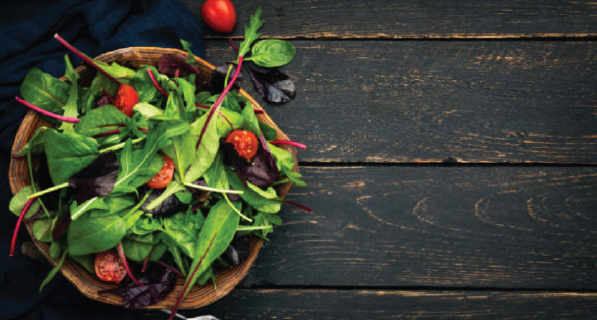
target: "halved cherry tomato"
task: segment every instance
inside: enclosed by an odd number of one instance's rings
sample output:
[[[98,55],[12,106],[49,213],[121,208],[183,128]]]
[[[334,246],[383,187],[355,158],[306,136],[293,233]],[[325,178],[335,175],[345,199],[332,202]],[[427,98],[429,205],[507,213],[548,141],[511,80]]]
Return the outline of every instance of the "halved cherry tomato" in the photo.
[[[125,277],[127,273],[124,265],[118,253],[115,249],[111,249],[97,254],[95,260],[95,272],[98,278],[103,281],[107,282],[118,283]]]
[[[204,21],[209,27],[216,31],[224,33],[228,33],[232,31],[236,22],[236,12],[232,3],[228,0],[206,0],[201,8],[201,14]]]
[[[133,107],[139,102],[139,98],[138,94],[132,86],[124,84],[120,84],[119,88],[115,97],[115,106],[121,111],[125,114],[130,117],[134,114]]]
[[[173,160],[164,154],[160,154],[164,161],[164,165],[160,171],[150,180],[145,184],[151,188],[158,189],[165,188],[171,181],[173,177],[174,168],[174,164]]]
[[[251,158],[255,156],[258,150],[258,141],[256,137],[252,132],[244,130],[233,130],[228,136],[225,141],[226,143],[230,143],[234,145],[235,149],[240,156],[246,158],[249,162]]]

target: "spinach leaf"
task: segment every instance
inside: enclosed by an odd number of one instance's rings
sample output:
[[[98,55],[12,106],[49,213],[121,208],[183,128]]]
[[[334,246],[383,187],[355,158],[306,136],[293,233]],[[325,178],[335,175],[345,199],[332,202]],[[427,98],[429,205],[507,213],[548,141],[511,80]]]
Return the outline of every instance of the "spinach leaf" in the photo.
[[[195,152],[193,159],[192,164],[184,176],[184,181],[195,181],[202,176],[212,163],[217,153],[219,146],[219,138],[217,130],[217,125],[216,121],[210,121],[205,129],[205,133],[201,144]],[[209,112],[191,124],[191,133],[198,136],[205,125]]]
[[[27,74],[21,85],[20,90],[21,96],[27,101],[43,109],[59,115],[63,114],[63,108],[69,98],[70,85],[44,72],[37,68],[32,68]],[[55,123],[57,120],[50,119]],[[47,119],[51,118],[43,117]]]
[[[83,136],[76,133],[60,133],[53,129],[47,129],[44,134],[45,151],[50,174],[53,182],[57,185],[68,181],[69,177],[89,165],[96,157],[99,154],[98,145],[95,139]]]
[[[75,126],[75,132],[85,136],[91,137],[103,132],[112,130],[124,125],[127,117],[125,114],[112,105],[108,105],[97,108],[91,110],[85,114]]]
[[[141,236],[148,235],[158,230],[162,227],[162,223],[161,219],[157,216],[154,217],[153,215],[145,214],[140,217],[133,226],[130,230],[135,234]]]
[[[78,90],[79,86],[77,82],[79,77],[78,73],[74,69],[66,53],[64,57],[66,68],[65,77],[70,81],[71,85],[67,102],[64,106],[64,116],[74,118],[78,118]],[[63,122],[59,128],[62,132],[67,133],[74,133],[74,123]]]
[[[82,255],[104,251],[114,247],[122,240],[126,232],[126,224],[124,220],[117,215],[110,215],[98,217],[91,217],[88,215],[84,215],[77,219],[71,222],[67,235],[67,239],[70,253],[74,255]]]
[[[33,235],[38,241],[45,242],[51,242],[52,240],[52,232],[53,224],[51,219],[38,219],[33,223],[32,232],[33,230]]]
[[[95,272],[95,266],[94,268],[95,260],[95,254],[79,255],[74,255],[70,254],[69,257],[84,267],[90,274],[94,274]]]
[[[10,201],[9,206],[10,211],[18,217],[21,213],[29,199],[27,197],[34,193],[34,192],[31,186],[25,186],[21,191],[14,195]],[[25,218],[29,218],[33,215],[39,210],[40,206],[39,201],[34,201],[31,205],[27,213],[26,214]]]
[[[252,56],[244,60],[249,60],[259,66],[272,68],[275,67],[279,67],[287,64],[292,61],[296,53],[296,49],[294,45],[287,41],[275,39],[268,39],[256,42],[252,49]]]
[[[239,215],[235,213],[225,201],[220,201],[212,207],[199,236],[196,245],[195,256],[191,266],[194,276],[186,281],[190,283],[189,288],[196,282],[199,276],[209,268],[213,262],[225,252],[232,240],[238,227],[239,221]],[[237,202],[232,205],[240,209],[241,204]],[[185,291],[182,295],[186,295]]]
[[[153,234],[147,234],[145,235],[133,235],[125,237],[122,241],[122,245],[124,253],[127,258],[137,262],[142,262],[149,255],[152,250],[153,246]]]

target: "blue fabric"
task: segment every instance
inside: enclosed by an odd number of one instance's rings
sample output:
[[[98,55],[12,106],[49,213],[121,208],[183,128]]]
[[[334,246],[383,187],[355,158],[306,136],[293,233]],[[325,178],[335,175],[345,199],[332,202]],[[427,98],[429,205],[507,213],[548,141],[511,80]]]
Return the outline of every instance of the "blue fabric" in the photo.
[[[29,69],[37,67],[57,77],[64,75],[63,55],[68,52],[53,36],[56,32],[80,50],[93,57],[105,52],[120,48],[134,46],[147,46],[181,48],[179,38],[192,42],[194,54],[204,56],[203,35],[198,23],[189,10],[179,0],[68,0],[50,1],[30,0],[8,1],[0,2],[0,212],[0,319],[71,319],[75,318],[98,319],[125,319],[140,318],[141,311],[126,310],[97,303],[83,297],[59,275],[41,293],[37,293],[39,286],[50,270],[22,256],[18,250],[23,242],[30,238],[23,228],[18,238],[16,254],[13,258],[8,256],[12,233],[17,219],[8,209],[8,204],[12,196],[8,181],[8,170],[12,144],[19,125],[28,109],[14,102],[14,97],[19,94],[19,85]],[[71,59],[76,66],[81,61],[72,54]]]

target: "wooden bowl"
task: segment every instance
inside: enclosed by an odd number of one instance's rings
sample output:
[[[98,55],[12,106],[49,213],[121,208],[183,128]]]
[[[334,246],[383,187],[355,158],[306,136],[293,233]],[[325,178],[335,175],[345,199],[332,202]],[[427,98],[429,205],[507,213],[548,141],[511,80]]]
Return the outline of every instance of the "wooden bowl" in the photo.
[[[217,292],[211,283],[201,286],[194,286],[183,301],[180,307],[184,309],[199,308],[210,304],[226,295],[240,282],[254,262],[263,243],[262,239],[255,237],[250,239],[251,253],[247,260],[240,265],[217,273]],[[118,294],[113,293],[98,295],[98,291],[112,288],[116,286],[102,282],[93,274],[89,274],[82,266],[67,257],[60,271],[84,295],[95,300],[116,305],[122,305],[122,299]],[[174,49],[147,47],[125,48],[102,54],[95,59],[106,62],[117,62],[122,65],[135,69],[143,65],[157,65],[158,59],[164,54],[178,53],[187,56],[186,52]],[[43,120],[36,112],[30,111],[25,117],[17,133],[12,149],[13,154],[22,149],[40,126],[53,127],[50,123]],[[9,173],[10,186],[14,195],[30,184],[27,161],[21,158],[12,160],[10,164]],[[145,308],[149,309],[165,309],[172,308],[184,285],[184,279],[178,279],[175,288],[162,302]],[[215,67],[211,64],[195,56],[197,68],[201,71],[196,80],[198,88],[204,87]],[[89,86],[96,71],[80,65],[76,70],[80,75],[80,83],[84,86]],[[268,124],[278,130],[277,139],[288,140],[287,136],[279,129],[267,114],[263,113],[258,115],[259,120]],[[49,257],[49,245],[39,242],[32,236],[33,242],[51,264],[55,265],[59,262]],[[291,187],[290,182],[277,187],[278,195],[284,199]],[[298,165],[295,147],[283,145],[282,147],[292,153],[295,160],[294,170],[298,172]],[[244,91],[239,92],[250,101],[254,108],[262,109],[256,101]],[[31,235],[31,225],[26,225]]]

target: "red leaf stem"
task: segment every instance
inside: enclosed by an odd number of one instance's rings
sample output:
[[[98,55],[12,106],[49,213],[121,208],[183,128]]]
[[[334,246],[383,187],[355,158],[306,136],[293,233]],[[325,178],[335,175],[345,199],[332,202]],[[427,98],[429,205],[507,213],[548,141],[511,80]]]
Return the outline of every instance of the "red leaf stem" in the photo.
[[[169,94],[161,88],[156,79],[151,69],[147,69],[147,71],[154,85],[158,90],[161,93],[168,98]]]
[[[285,140],[275,140],[270,142],[270,143],[275,145],[282,144],[291,145],[302,149],[306,149],[306,145],[305,145],[301,143]]]
[[[157,263],[170,270],[175,273],[178,277],[183,278],[184,278],[184,276],[180,271],[173,267],[159,260],[158,259]]]
[[[209,123],[213,117],[214,113],[219,112],[219,109],[228,92],[230,91],[234,84],[242,68],[243,56],[238,56],[238,64],[235,72],[224,91],[220,95],[212,107],[208,115],[204,126],[200,134],[196,147],[198,149],[202,141],[202,139],[205,133]]]
[[[145,286],[137,280],[132,273],[130,269],[120,242],[119,242],[117,246],[117,251],[118,249],[119,254],[127,272],[131,279],[136,285],[141,286]]]
[[[309,213],[313,213],[313,209],[310,208],[304,205],[300,204],[296,202],[284,200],[269,199],[272,201],[290,205],[297,207]]]
[[[72,52],[92,67],[107,77],[111,80],[119,84],[121,84],[121,82],[115,78],[96,64],[93,60],[83,53],[81,52],[61,37],[56,33],[54,36],[55,40],[56,39],[60,42]]]
[[[33,110],[38,112],[51,118],[53,118],[64,122],[75,123],[76,123],[80,120],[77,118],[69,117],[58,115],[40,108],[26,101],[19,97],[16,97],[17,102],[18,102],[28,107]]]
[[[36,198],[32,198],[27,201],[20,215],[16,225],[14,231],[9,254],[10,256],[14,256],[15,247],[16,243],[17,236],[22,222],[28,210]]]
[[[105,90],[106,89],[101,88],[100,90],[108,99],[110,103],[111,104],[115,106],[116,105],[115,102],[114,98],[110,93]]]
[[[210,243],[202,257],[200,259],[197,265],[194,269],[185,283],[185,285],[172,310],[171,313],[169,320],[173,320],[175,317],[177,311],[186,293],[191,282],[204,259],[211,248],[215,239],[217,235],[217,233],[216,232],[210,242]]]

